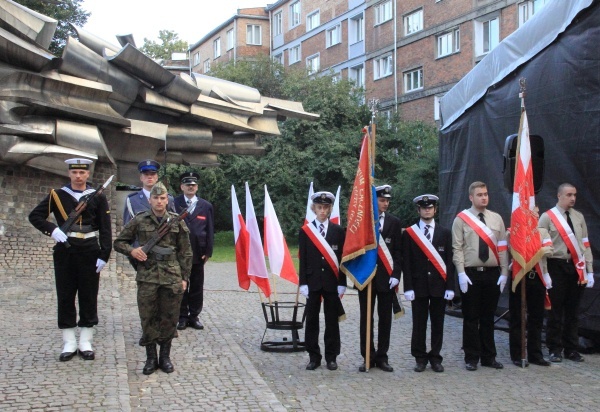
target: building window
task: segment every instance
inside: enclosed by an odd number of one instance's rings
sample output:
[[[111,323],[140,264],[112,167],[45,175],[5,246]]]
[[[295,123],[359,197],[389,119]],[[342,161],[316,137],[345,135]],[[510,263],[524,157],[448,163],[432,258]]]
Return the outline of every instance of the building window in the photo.
[[[216,58],[220,57],[221,53],[221,43],[220,38],[217,38],[213,43],[214,58],[216,59]]]
[[[420,68],[415,70],[409,71],[404,73],[404,88],[406,93],[418,90],[423,88],[423,70],[424,69]]]
[[[261,26],[259,25],[247,25],[247,36],[246,43],[250,45],[261,45],[262,43],[261,30]]]
[[[409,14],[404,17],[404,35],[409,35],[417,32],[423,30],[423,9],[421,9]]]
[[[349,79],[354,81],[356,86],[356,87],[363,88],[364,86],[364,65],[360,65],[350,68],[349,73]]]
[[[494,48],[498,45],[500,38],[499,16],[487,20],[475,21],[475,49],[478,56],[489,53]]]
[[[518,5],[519,17],[519,27],[527,21],[536,13],[540,10],[547,4],[552,0],[528,0],[523,2]]]
[[[437,57],[443,57],[456,52],[460,51],[460,33],[459,28],[455,28],[454,30],[441,34],[436,37],[437,45]]]
[[[194,54],[193,61],[193,65],[196,66],[200,64],[200,54],[201,53],[197,52]]]
[[[283,53],[280,53],[273,56],[273,61],[279,64],[283,65],[284,63]]]
[[[307,16],[306,23],[306,28],[307,32],[311,30],[312,30],[320,25],[320,13],[319,11],[315,11]]]
[[[350,39],[350,44],[358,43],[364,40],[364,18],[363,13],[359,15],[354,17],[350,19],[349,35]]]
[[[393,4],[391,0],[375,6],[374,10],[375,14],[375,25],[381,24],[387,21],[392,19]]]
[[[296,1],[290,5],[290,27],[294,27],[300,24],[301,20],[301,5],[300,1]]]
[[[330,47],[337,44],[341,43],[341,24],[340,26],[339,24],[334,27],[330,29],[327,30],[326,37],[326,47]]]
[[[282,12],[280,11],[273,15],[273,37],[278,36],[282,34],[283,32],[283,25]]]
[[[235,30],[231,29],[226,32],[227,45],[227,50],[229,50],[233,49],[234,45],[234,31]]]
[[[383,121],[382,123],[386,126],[389,127],[391,126],[391,122],[393,117],[393,113],[392,109],[387,109],[379,112],[379,115]]]
[[[392,75],[393,59],[392,55],[388,55],[374,60],[374,81],[387,76]]]
[[[434,96],[434,120],[437,121],[441,120],[441,119],[440,112],[441,114],[440,107],[440,101],[443,96],[444,95],[438,95]]]
[[[300,61],[301,57],[301,50],[300,45],[299,45],[289,49],[289,56],[288,60],[290,65]]]
[[[309,71],[309,74],[313,74],[318,72],[320,69],[320,58],[319,53],[315,55],[311,56],[306,59],[308,71]]]
[[[341,73],[336,73],[331,76],[332,83],[336,84],[340,82],[342,79]]]
[[[203,67],[203,72],[205,73],[209,73],[210,71],[210,59],[206,59],[204,62]]]

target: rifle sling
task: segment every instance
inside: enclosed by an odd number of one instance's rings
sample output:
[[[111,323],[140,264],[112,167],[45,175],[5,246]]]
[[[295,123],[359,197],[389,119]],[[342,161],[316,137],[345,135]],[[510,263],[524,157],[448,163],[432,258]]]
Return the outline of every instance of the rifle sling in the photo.
[[[52,189],[51,192],[52,199],[53,199],[60,213],[64,220],[64,221],[68,220],[68,215],[65,210],[61,202],[59,197],[54,189]],[[51,211],[51,202],[49,202],[49,211],[48,215],[50,215]],[[80,215],[79,218],[79,223],[81,224],[82,217]]]

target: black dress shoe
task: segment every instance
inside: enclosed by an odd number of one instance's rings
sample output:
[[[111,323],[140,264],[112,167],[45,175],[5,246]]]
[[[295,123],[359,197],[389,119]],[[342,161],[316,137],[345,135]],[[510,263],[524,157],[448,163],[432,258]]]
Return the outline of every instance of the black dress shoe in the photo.
[[[426,367],[426,363],[417,363],[415,367],[414,366],[414,371],[417,372],[421,372],[425,371]]]
[[[584,360],[584,358],[577,352],[576,351],[569,353],[565,353],[565,358],[572,361],[577,362],[583,362]]]
[[[363,363],[359,368],[359,372],[365,372],[367,371],[366,367],[366,363]],[[371,364],[371,365],[369,369],[372,369],[375,365],[372,361]]]
[[[478,364],[469,362],[469,363],[464,364],[467,371],[476,371],[477,369],[477,365]]]
[[[200,330],[204,329],[204,327],[202,323],[197,319],[190,319],[188,322],[188,326],[189,326],[195,329]]]
[[[95,356],[94,351],[83,351],[79,350],[79,355],[85,360],[94,360],[95,358]]]
[[[512,362],[515,366],[520,367],[522,367],[522,360],[512,360]],[[529,366],[529,362],[526,361],[525,363],[525,367],[527,367]]]
[[[560,353],[551,353],[549,357],[549,361],[553,363],[558,363],[562,362],[562,357]]]
[[[442,364],[440,363],[432,363],[431,365],[431,369],[435,372],[439,373],[444,372],[444,368]]]
[[[320,362],[314,361],[309,361],[309,362],[306,367],[306,370],[314,370],[320,366]]]
[[[388,372],[393,372],[394,369],[393,368],[389,363],[385,361],[381,361],[376,363],[377,367],[383,371]]]
[[[480,364],[484,367],[488,367],[496,369],[503,369],[503,364],[500,363],[495,360],[492,360],[494,361],[483,363]]]
[[[178,324],[177,325],[177,330],[185,330],[187,327],[188,323],[187,319],[183,319],[185,320],[179,320]]]
[[[338,365],[337,365],[336,361],[328,361],[326,365],[327,369],[330,370],[336,370],[338,369]]]
[[[541,366],[550,366],[551,364],[551,363],[542,358],[540,359],[533,359],[529,360],[529,363]]]
[[[61,361],[68,361],[72,359],[77,352],[78,351],[73,351],[75,352],[64,352],[60,354],[59,359]]]

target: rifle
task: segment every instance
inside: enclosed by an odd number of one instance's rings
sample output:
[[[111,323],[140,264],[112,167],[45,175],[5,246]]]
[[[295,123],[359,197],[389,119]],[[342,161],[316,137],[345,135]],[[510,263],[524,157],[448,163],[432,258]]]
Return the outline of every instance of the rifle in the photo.
[[[88,194],[81,197],[76,207],[69,213],[68,217],[65,221],[60,227],[61,231],[66,234],[76,221],[86,209],[90,201],[97,196],[100,195],[111,182],[114,176],[113,174],[104,184],[100,186],[93,192]],[[71,246],[68,241],[63,242],[66,248],[70,248]]]

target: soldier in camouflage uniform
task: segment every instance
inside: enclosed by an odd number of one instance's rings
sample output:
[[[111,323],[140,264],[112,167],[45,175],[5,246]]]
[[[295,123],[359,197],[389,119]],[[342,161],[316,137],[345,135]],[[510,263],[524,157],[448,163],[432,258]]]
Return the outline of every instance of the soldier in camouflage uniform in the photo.
[[[142,337],[139,344],[146,347],[147,359],[142,372],[147,375],[151,374],[159,368],[168,373],[173,372],[174,368],[170,358],[171,340],[178,335],[176,329],[183,292],[187,286],[192,264],[192,251],[189,239],[189,231],[184,221],[180,221],[171,230],[148,254],[143,253],[142,246],[154,236],[162,220],[168,217],[176,218],[177,214],[167,211],[168,196],[165,186],[161,183],[156,183],[150,193],[150,210],[137,214],[126,226],[114,242],[114,250],[139,261],[137,268],[137,299],[142,328]],[[140,247],[134,247],[130,244],[135,238],[139,239]],[[157,342],[160,346],[160,360],[157,355]]]

